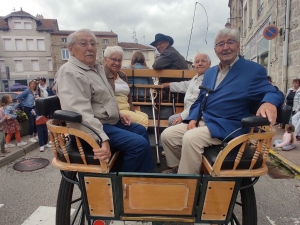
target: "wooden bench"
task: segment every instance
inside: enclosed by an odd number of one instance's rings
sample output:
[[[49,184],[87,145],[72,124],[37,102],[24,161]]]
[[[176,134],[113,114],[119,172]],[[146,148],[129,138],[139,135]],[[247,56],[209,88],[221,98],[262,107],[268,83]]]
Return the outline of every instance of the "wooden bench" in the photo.
[[[133,104],[136,110],[142,111],[146,113],[149,117],[149,128],[154,126],[152,111],[152,105],[151,100],[149,96],[149,89],[155,89],[157,93],[157,96],[155,100],[155,103],[157,111],[156,120],[157,118],[157,126],[165,128],[168,127],[168,119],[173,113],[177,114],[182,112],[184,108],[183,96],[184,94],[175,93],[171,93],[169,89],[163,89],[161,85],[134,84],[129,84],[130,88],[132,89],[133,96]],[[138,77],[142,77],[167,78],[174,79],[189,80],[195,76],[197,72],[194,70],[164,70],[142,69],[122,69],[126,76],[131,78]],[[147,94],[143,96],[139,96],[139,91],[142,90]],[[174,97],[174,104],[173,99],[172,94]]]

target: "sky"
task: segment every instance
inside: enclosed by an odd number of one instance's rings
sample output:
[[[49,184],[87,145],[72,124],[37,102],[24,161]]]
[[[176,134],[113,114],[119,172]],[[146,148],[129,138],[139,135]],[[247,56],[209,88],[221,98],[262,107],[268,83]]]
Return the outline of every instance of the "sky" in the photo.
[[[193,60],[197,52],[207,53],[212,60],[212,65],[217,65],[219,61],[215,54],[213,47],[216,33],[224,27],[229,17],[229,13],[228,0],[199,0],[197,5],[195,0],[9,0],[0,6],[0,16],[5,16],[9,14],[14,10],[19,11],[21,7],[25,11],[34,16],[41,13],[45,19],[58,19],[59,30],[77,30],[83,28],[87,28],[96,31],[112,31],[118,35],[118,42],[134,42],[134,33],[139,44],[148,45],[153,41],[156,33],[161,33],[171,36],[174,40],[173,46],[188,60]],[[194,11],[195,9],[195,16],[192,30]],[[189,44],[191,29],[192,29],[191,39]]]

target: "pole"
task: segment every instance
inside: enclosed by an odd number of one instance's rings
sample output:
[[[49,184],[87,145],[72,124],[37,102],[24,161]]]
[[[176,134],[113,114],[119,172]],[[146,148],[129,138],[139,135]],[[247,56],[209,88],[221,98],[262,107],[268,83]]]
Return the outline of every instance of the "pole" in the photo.
[[[158,146],[158,142],[157,129],[155,115],[155,110],[154,99],[156,98],[157,94],[156,90],[155,90],[151,88],[149,91],[150,91],[150,93],[152,104],[152,111],[153,115],[154,127],[155,139],[156,151],[157,155],[157,159],[156,163],[159,164],[160,164],[159,151]],[[155,96],[154,98],[154,94],[155,92]]]

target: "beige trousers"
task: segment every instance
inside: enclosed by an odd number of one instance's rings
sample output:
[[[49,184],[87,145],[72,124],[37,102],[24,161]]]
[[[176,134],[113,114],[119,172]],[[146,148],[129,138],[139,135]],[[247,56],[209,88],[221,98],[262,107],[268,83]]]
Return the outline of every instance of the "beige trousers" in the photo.
[[[141,125],[145,127],[147,130],[149,123],[148,116],[147,114],[140,111],[135,110],[135,112],[128,110],[120,110],[120,113],[125,114],[130,116],[131,118],[132,123],[136,123]]]
[[[187,124],[182,123],[177,125],[166,128],[161,135],[161,139],[166,158],[168,167],[174,167],[178,166],[178,174],[199,174],[200,172],[202,160],[202,155],[205,147],[213,145],[218,145],[222,143],[218,138],[212,138],[210,133],[206,125],[201,120],[198,127],[187,131]]]

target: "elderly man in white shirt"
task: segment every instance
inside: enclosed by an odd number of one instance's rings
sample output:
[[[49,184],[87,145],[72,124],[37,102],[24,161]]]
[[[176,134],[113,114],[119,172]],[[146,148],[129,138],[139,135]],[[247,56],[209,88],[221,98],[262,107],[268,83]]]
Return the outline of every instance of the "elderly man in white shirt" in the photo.
[[[170,88],[171,93],[172,92],[185,93],[184,102],[184,109],[182,113],[176,114],[169,117],[168,126],[169,126],[175,125],[181,123],[184,119],[188,117],[190,108],[193,103],[194,103],[198,96],[200,91],[199,86],[202,84],[203,76],[207,69],[210,68],[211,62],[210,58],[207,54],[199,53],[195,56],[194,63],[195,69],[197,73],[192,79],[188,81],[176,82],[167,83],[163,83],[163,88]]]

